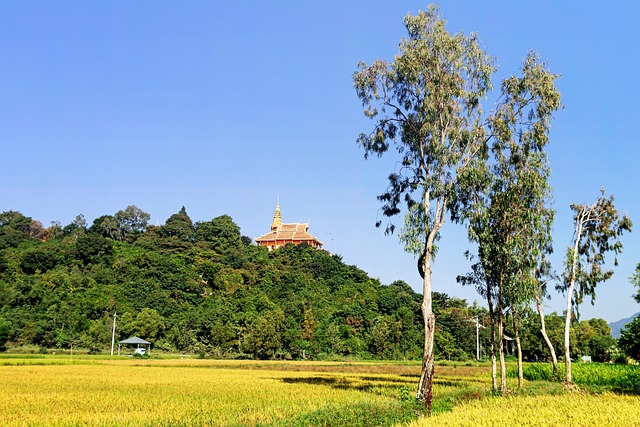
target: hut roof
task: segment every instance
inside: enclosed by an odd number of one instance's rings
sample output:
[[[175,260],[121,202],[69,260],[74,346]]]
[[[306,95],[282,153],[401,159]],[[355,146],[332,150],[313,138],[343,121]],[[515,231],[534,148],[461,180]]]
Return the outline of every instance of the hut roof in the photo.
[[[118,344],[141,344],[150,345],[151,343],[147,341],[136,336],[123,340],[118,342],[120,343]]]

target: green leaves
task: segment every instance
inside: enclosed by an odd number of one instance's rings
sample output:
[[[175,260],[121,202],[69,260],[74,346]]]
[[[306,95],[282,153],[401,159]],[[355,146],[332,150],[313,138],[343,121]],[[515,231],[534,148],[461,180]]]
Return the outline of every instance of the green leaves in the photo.
[[[639,304],[640,302],[640,262],[636,267],[636,269],[633,275],[629,278],[629,282],[634,285],[638,289],[636,295],[635,293],[634,298]]]
[[[590,297],[593,304],[598,283],[608,280],[613,275],[613,270],[605,270],[605,256],[609,251],[614,253],[614,265],[617,265],[617,255],[621,252],[623,247],[620,239],[623,234],[631,231],[632,225],[630,218],[619,211],[615,208],[613,195],[606,197],[603,189],[601,195],[592,205],[580,204],[572,204],[571,208],[574,213],[574,221],[575,229],[571,246],[568,247],[565,262],[565,271],[563,275],[563,284],[559,286],[559,290],[573,292],[571,296],[576,305],[580,304],[586,295]]]
[[[620,349],[624,351],[627,356],[637,361],[640,361],[640,316],[636,316],[631,323],[627,324],[622,330],[618,343]]]
[[[493,71],[493,60],[482,50],[476,35],[451,34],[446,30],[445,21],[439,17],[439,7],[431,5],[427,11],[414,16],[408,14],[404,20],[408,36],[400,42],[399,53],[391,64],[377,59],[370,67],[361,62],[353,76],[356,93],[362,102],[366,116],[375,121],[373,132],[358,136],[358,144],[364,148],[366,159],[372,154],[380,156],[393,145],[401,158],[400,168],[389,176],[389,188],[378,199],[383,202],[383,214],[389,218],[401,213],[403,200],[411,205],[414,201],[428,210],[429,202],[439,202],[440,210],[431,216],[440,223],[449,198],[448,190],[456,179],[458,169],[478,153],[484,132],[478,128],[481,111],[479,101],[491,87],[491,75]],[[392,232],[394,227],[390,222],[385,232]],[[436,222],[429,227],[436,230]]]

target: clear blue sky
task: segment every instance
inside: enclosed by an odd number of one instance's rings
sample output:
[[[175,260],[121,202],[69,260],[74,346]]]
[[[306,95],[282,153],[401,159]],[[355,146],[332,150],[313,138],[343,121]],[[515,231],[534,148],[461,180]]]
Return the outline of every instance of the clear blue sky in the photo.
[[[387,237],[373,225],[379,217],[377,195],[384,190],[395,159],[365,160],[356,142],[357,133],[371,129],[353,89],[351,77],[359,60],[392,59],[403,33],[402,16],[427,8],[428,2],[400,1],[250,2],[174,1],[48,2],[3,2],[0,6],[0,138],[3,162],[0,171],[0,211],[17,210],[47,225],[55,220],[68,225],[80,212],[90,221],[133,204],[151,214],[153,223],[162,223],[184,205],[194,222],[229,213],[246,235],[255,238],[268,230],[279,195],[284,222],[308,221],[327,249],[387,284],[401,278],[420,292],[421,285],[412,256],[404,253],[395,236]],[[572,223],[569,203],[594,201],[601,186],[616,196],[617,204],[635,220],[638,231],[624,237],[625,251],[612,279],[598,287],[596,304],[582,306],[583,318],[602,317],[612,322],[640,310],[630,296],[635,292],[627,280],[640,260],[640,202],[638,196],[640,145],[638,140],[640,51],[637,34],[640,6],[634,1],[607,2],[593,7],[584,2],[516,2],[508,1],[450,2],[441,5],[450,31],[477,32],[488,52],[498,58],[497,87],[501,78],[517,72],[525,53],[534,48],[562,78],[558,81],[565,107],[553,123],[550,150],[556,205],[554,268],[562,270],[562,253],[571,239]],[[454,277],[469,270],[462,252],[469,247],[463,228],[447,223],[434,269],[434,289],[472,301],[479,298],[474,290],[457,285]],[[546,311],[562,311],[563,297],[554,293]]]

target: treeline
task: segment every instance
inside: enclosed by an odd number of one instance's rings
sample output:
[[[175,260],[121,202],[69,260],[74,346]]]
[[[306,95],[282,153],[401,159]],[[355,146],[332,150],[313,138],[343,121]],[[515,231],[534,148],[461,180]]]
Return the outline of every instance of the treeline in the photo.
[[[37,346],[43,349],[81,347],[97,353],[110,348],[113,316],[117,312],[116,340],[136,335],[153,342],[155,348],[173,352],[186,352],[210,357],[283,358],[342,358],[421,359],[424,332],[420,309],[422,297],[400,280],[385,286],[356,267],[345,264],[339,256],[304,245],[288,245],[272,252],[253,244],[228,215],[194,223],[183,208],[160,226],[148,225],[149,215],[133,205],[112,215],[100,216],[89,226],[81,214],[69,225],[54,223],[45,229],[40,222],[14,211],[0,213],[0,347]],[[478,350],[486,357],[489,341],[487,311],[482,307],[442,293],[434,293],[434,306],[437,314],[436,355],[442,359],[463,360],[475,358]],[[574,322],[575,354],[602,354],[596,358],[611,359],[615,344],[605,320]],[[530,360],[547,360],[548,352],[542,341],[535,313],[528,314],[522,333],[524,357]],[[547,316],[547,331],[553,341],[561,344],[563,318],[553,314]]]

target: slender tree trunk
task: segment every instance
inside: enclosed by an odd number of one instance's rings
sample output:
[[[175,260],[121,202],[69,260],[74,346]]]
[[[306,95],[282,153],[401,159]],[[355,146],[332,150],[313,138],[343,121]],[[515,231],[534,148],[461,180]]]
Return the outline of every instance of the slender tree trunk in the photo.
[[[565,380],[568,384],[572,382],[570,350],[570,329],[572,313],[572,302],[573,292],[575,285],[576,271],[578,259],[578,251],[582,229],[582,218],[578,218],[576,226],[576,239],[573,250],[573,254],[571,274],[569,281],[569,286],[567,290],[567,305],[565,319],[565,332],[564,336],[565,358],[565,367],[566,373]]]
[[[540,331],[550,352],[552,361],[553,371],[554,377],[557,377],[558,373],[558,362],[555,350],[550,340],[546,331],[546,326],[544,316],[540,299],[538,295],[535,296],[536,303],[536,307],[540,317],[541,323],[541,327]]]
[[[424,303],[422,311],[425,319],[425,337],[424,350],[422,364],[422,368],[418,394],[418,399],[424,402],[428,413],[431,414],[432,404],[432,387],[434,371],[434,365],[433,348],[435,324],[435,315],[432,313],[426,313]]]
[[[507,391],[506,376],[506,367],[503,342],[504,340],[504,324],[502,312],[499,308],[498,313],[498,334],[499,346],[500,368],[501,392],[502,395],[506,395]]]
[[[487,298],[489,310],[489,314],[491,322],[491,350],[492,372],[492,391],[497,392],[497,372],[496,349],[496,333],[495,322],[496,324],[495,313],[493,307],[493,303],[491,299],[489,289],[487,289]]]
[[[505,395],[507,391],[506,378],[506,367],[504,351],[504,327],[502,291],[503,288],[502,275],[499,280],[498,287],[498,292],[496,300],[497,304],[498,332],[499,351],[500,363],[501,385],[501,394]]]
[[[564,347],[565,353],[565,371],[566,373],[565,380],[568,384],[572,382],[571,366],[570,349],[570,329],[572,313],[572,308],[571,304],[572,300],[572,296],[574,285],[574,280],[571,280],[568,290],[567,305],[565,319]]]
[[[431,414],[432,404],[432,387],[434,371],[434,349],[435,317],[432,307],[432,271],[430,266],[434,240],[440,226],[436,225],[431,230],[426,242],[423,263],[423,302],[421,308],[425,329],[424,350],[423,355],[421,375],[417,396],[420,401],[424,402],[428,413]]]
[[[497,379],[497,360],[496,349],[497,345],[495,325],[492,325],[491,329],[492,329],[491,357],[492,365],[492,390],[495,394],[498,390]]]
[[[438,200],[435,213],[433,224],[429,224],[428,221],[424,224],[424,230],[430,230],[425,243],[423,265],[423,302],[421,308],[423,316],[425,331],[424,349],[421,375],[417,397],[425,404],[428,414],[431,414],[432,406],[432,388],[434,372],[434,351],[435,317],[432,306],[432,279],[431,260],[433,252],[433,245],[438,232],[445,222],[444,216],[446,204],[446,200],[443,198]],[[423,196],[423,204],[424,212],[429,212],[430,196],[428,191]]]
[[[518,387],[522,390],[524,385],[523,372],[523,368],[522,351],[520,339],[519,334],[519,329],[518,327],[516,313],[514,312],[513,320],[513,324],[515,333],[515,337],[517,349],[517,355],[518,377]]]

